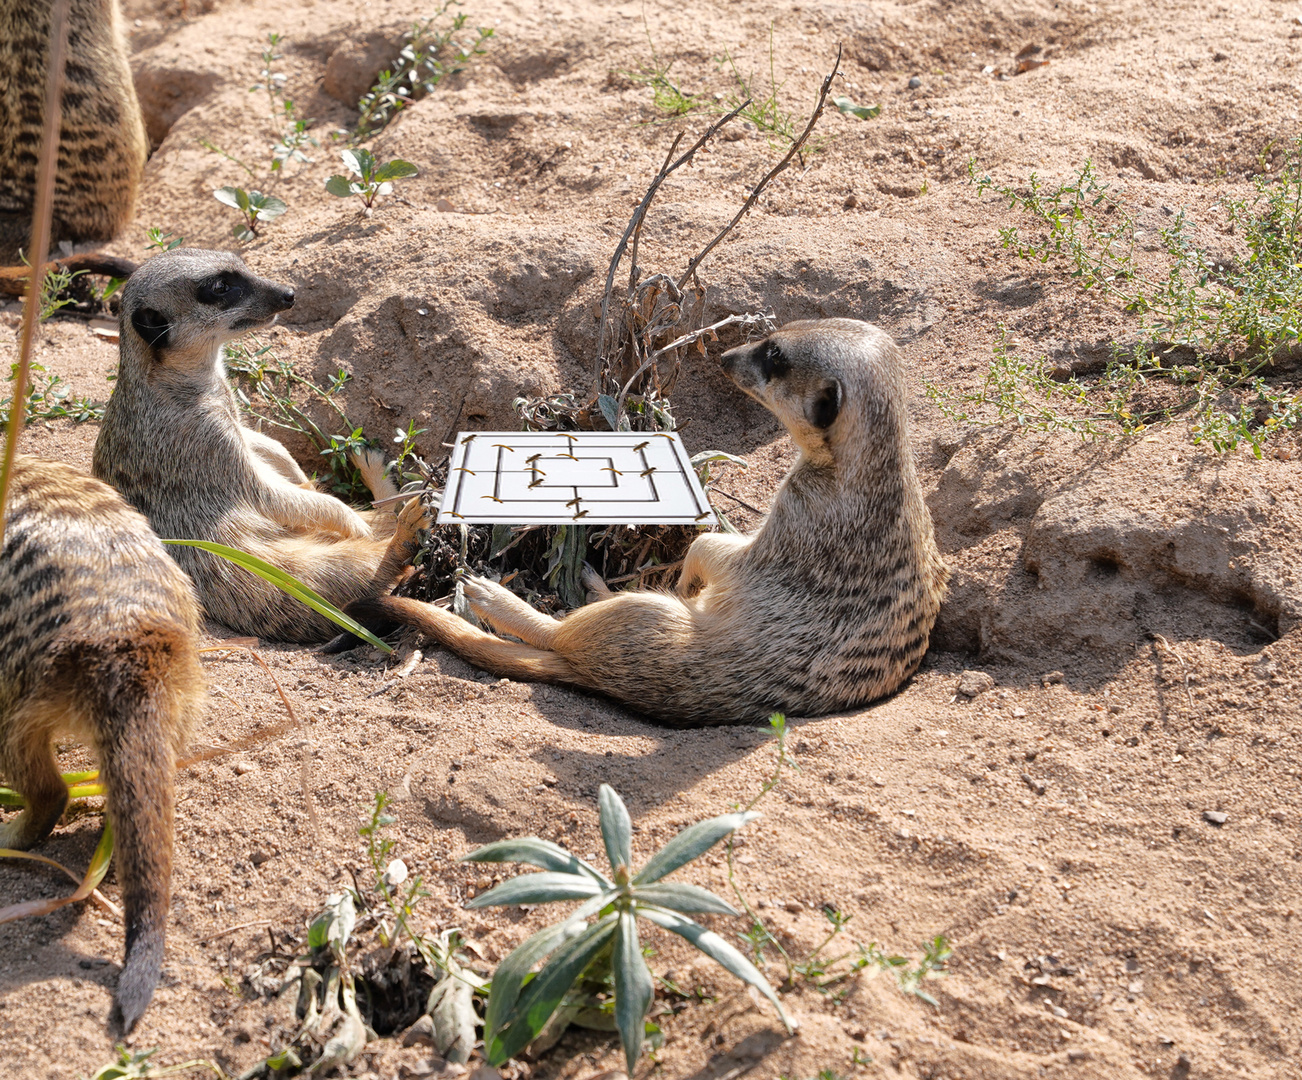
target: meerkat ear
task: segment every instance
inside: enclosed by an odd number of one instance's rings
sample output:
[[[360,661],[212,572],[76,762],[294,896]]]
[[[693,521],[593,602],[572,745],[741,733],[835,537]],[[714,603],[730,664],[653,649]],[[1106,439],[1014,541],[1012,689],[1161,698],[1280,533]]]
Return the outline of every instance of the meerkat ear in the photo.
[[[134,312],[131,317],[132,326],[144,341],[152,348],[165,348],[169,344],[170,324],[160,312],[151,308],[142,308]]]
[[[839,414],[842,402],[842,387],[840,381],[835,379],[829,381],[810,398],[807,407],[807,419],[818,429],[825,430],[831,426]]]

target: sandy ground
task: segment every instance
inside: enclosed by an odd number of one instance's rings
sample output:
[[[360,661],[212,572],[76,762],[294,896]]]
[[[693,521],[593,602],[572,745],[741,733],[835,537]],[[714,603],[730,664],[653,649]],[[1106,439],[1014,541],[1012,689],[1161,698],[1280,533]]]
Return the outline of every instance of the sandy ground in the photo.
[[[1204,454],[1177,428],[1114,444],[954,427],[923,396],[924,381],[965,389],[981,382],[1002,324],[1027,355],[1052,357],[1132,331],[1125,315],[999,249],[997,228],[1014,220],[966,182],[968,158],[1002,181],[1069,175],[1090,158],[1146,221],[1188,207],[1207,246],[1235,253],[1213,210],[1225,192],[1243,192],[1262,147],[1298,132],[1297,8],[1275,3],[1016,2],[815,3],[773,11],[739,0],[668,10],[629,4],[479,0],[462,10],[497,33],[483,60],[404,113],[372,146],[421,169],[368,219],[322,189],[339,160],[329,137],[357,114],[325,91],[357,77],[379,29],[394,36],[422,7],[343,0],[125,0],[135,68],[155,144],[134,224],[109,250],[140,258],[149,226],[210,246],[236,246],[212,188],[253,181],[201,139],[246,162],[291,209],[242,252],[255,272],[295,285],[301,299],[266,341],[313,378],[349,370],[344,407],[378,437],[415,420],[427,457],[456,429],[513,425],[513,396],[585,389],[606,260],[676,130],[701,131],[703,115],[659,123],[648,89],[627,77],[660,57],[686,89],[712,98],[735,90],[723,51],[767,93],[771,43],[782,108],[803,115],[841,43],[847,96],[884,109],[872,122],[828,112],[821,149],[784,175],[702,271],[712,313],[770,309],[780,320],[838,314],[877,321],[906,346],[915,452],[954,582],[925,667],[898,696],[855,714],[793,722],[790,770],[739,848],[740,883],[790,953],[804,957],[825,935],[824,904],[853,917],[842,938],[910,954],[939,933],[955,947],[933,1008],[881,978],[847,980],[840,995],[799,984],[783,997],[802,1025],[794,1038],[724,975],[657,936],[652,967],[704,992],[663,1024],[667,1043],[638,1073],[701,1080],[836,1077],[1284,1078],[1301,1076],[1299,890],[1302,491],[1295,460]],[[687,823],[750,799],[774,765],[774,744],[752,729],[669,733],[591,696],[492,679],[433,647],[404,678],[374,651],[334,657],[269,645],[260,650],[307,724],[180,774],[173,910],[163,986],[130,1043],[162,1064],[209,1057],[234,1075],[268,1053],[281,1020],[243,979],[270,943],[298,940],[324,896],[364,869],[359,828],[378,789],[395,796],[397,852],[428,879],[424,926],[461,926],[489,968],[547,914],[463,911],[484,872],[452,861],[478,843],[528,832],[556,838],[582,856],[599,851],[595,789],[609,782],[628,800],[642,857]],[[111,1056],[105,1021],[122,945],[121,923],[89,905],[0,928],[0,1076],[86,1077]],[[729,216],[775,154],[760,131],[714,144],[667,184],[648,222],[644,266],[678,269]],[[710,356],[690,365],[674,398],[689,446],[745,455],[721,486],[763,507],[793,456],[775,421],[731,390]],[[195,750],[227,746],[284,720],[267,674],[235,653],[208,659],[212,701]],[[273,126],[254,82],[267,32],[285,32],[285,85],[321,142],[312,162],[268,176]],[[36,359],[89,397],[106,397],[116,349],[75,320],[46,324]],[[609,1037],[571,1032],[552,1053],[514,1073],[583,1080],[623,1061]],[[32,428],[24,449],[88,467],[95,424]],[[351,1069],[370,1078],[420,1075],[430,1054],[382,1038]],[[59,828],[42,852],[81,867],[94,847],[100,818],[81,816]],[[64,891],[56,877],[10,864],[0,868],[0,904]],[[726,868],[711,855],[684,878],[723,891]],[[955,693],[963,670],[984,671],[994,684],[973,700]],[[15,352],[17,312],[0,312],[0,363]],[[1049,64],[1006,79],[1028,44]],[[310,825],[300,781],[305,764],[320,827]]]

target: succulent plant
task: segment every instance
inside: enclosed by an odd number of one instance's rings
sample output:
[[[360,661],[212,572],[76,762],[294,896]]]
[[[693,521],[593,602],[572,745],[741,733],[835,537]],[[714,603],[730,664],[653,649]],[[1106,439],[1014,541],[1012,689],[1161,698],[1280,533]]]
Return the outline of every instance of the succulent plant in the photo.
[[[643,1046],[646,1016],[653,999],[654,983],[639,941],[637,919],[641,918],[679,935],[772,1002],[785,1026],[792,1029],[773,989],[756,967],[726,940],[686,916],[695,913],[739,914],[731,905],[702,887],[662,880],[759,814],[742,811],[711,818],[684,829],[634,874],[632,867],[631,820],[625,805],[613,788],[602,784],[599,793],[599,823],[613,876],[609,877],[553,842],[533,837],[495,842],[468,854],[461,861],[526,863],[541,868],[541,872],[519,875],[472,899],[467,906],[473,908],[580,900],[584,902],[564,920],[535,933],[502,962],[493,976],[485,1020],[484,1046],[490,1065],[502,1064],[534,1040],[580,979],[608,962],[613,986],[614,1019],[631,1075]],[[542,968],[531,976],[532,967],[544,960]]]

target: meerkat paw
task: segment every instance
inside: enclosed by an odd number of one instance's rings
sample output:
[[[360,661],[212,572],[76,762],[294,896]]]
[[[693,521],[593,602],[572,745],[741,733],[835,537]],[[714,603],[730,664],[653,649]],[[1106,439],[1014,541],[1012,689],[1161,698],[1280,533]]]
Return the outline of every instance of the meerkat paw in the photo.
[[[389,463],[383,451],[372,447],[364,447],[351,455],[352,462],[358,470],[372,495],[377,500],[390,497],[397,494],[397,488],[388,472]]]
[[[420,530],[432,528],[433,520],[428,509],[424,504],[423,500],[419,496],[406,501],[398,515],[396,535],[412,540]]]
[[[499,632],[512,635],[537,648],[550,649],[559,623],[554,619],[536,610],[502,585],[481,577],[466,574],[462,579],[463,592],[474,613]]]

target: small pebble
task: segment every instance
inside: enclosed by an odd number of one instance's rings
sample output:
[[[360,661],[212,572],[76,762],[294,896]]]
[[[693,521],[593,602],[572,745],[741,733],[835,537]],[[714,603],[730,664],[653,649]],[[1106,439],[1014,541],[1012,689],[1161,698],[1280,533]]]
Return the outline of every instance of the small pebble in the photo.
[[[1012,714],[1014,718],[1025,718],[1027,714],[1026,709],[1019,707],[1013,709]]]
[[[434,1046],[433,1020],[429,1014],[422,1014],[402,1035],[402,1046],[407,1047],[415,1045]]]
[[[232,767],[236,775],[244,775],[248,773],[258,771],[259,767],[256,763],[247,761],[239,761]]]
[[[256,850],[249,857],[250,863],[255,867],[259,867],[271,860],[272,855],[262,850]]]
[[[908,89],[919,89],[922,85],[922,81],[918,75],[910,78],[908,85]]]
[[[859,201],[856,196],[852,193],[844,201],[842,206],[846,209],[853,209],[859,206]]]
[[[1203,812],[1203,816],[1204,820],[1213,825],[1219,827],[1224,825],[1228,819],[1228,813],[1220,811],[1212,811],[1208,810]]]
[[[982,693],[994,687],[994,681],[992,677],[983,672],[968,670],[962,672],[956,690],[959,695],[973,699]]]
[[[786,911],[793,914],[799,913],[803,910],[803,906],[798,900],[788,900],[783,905]]]

